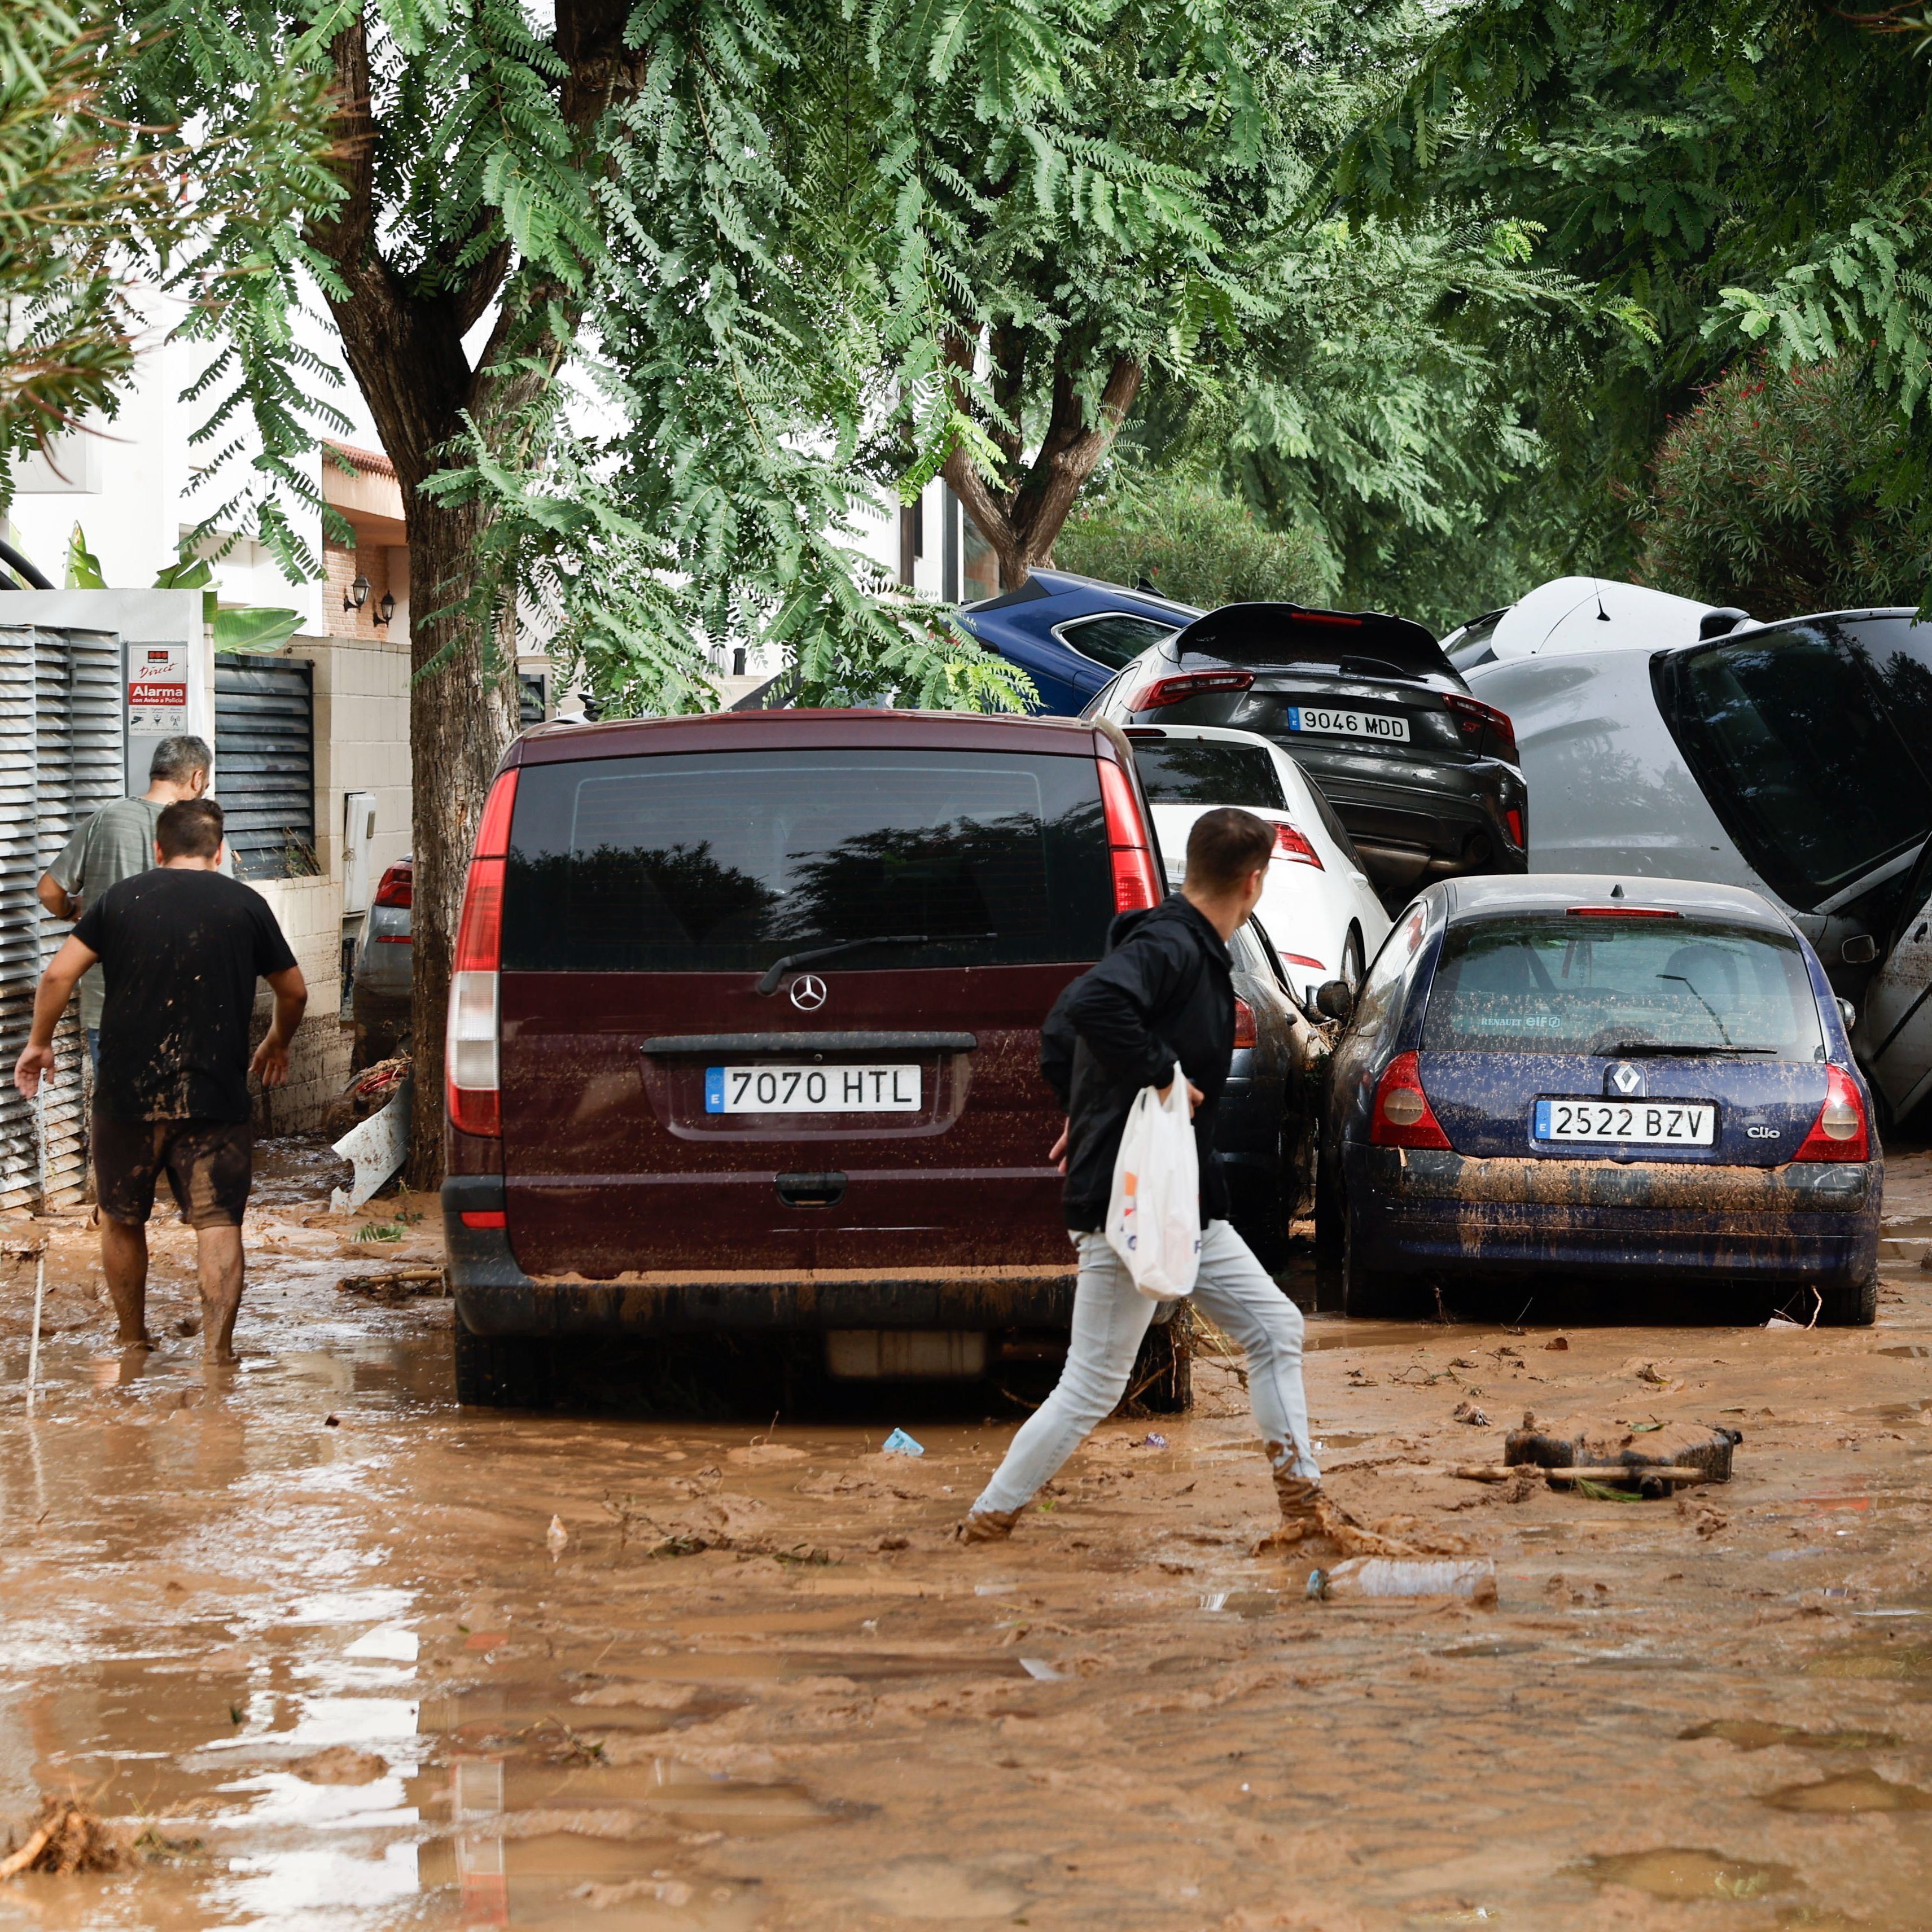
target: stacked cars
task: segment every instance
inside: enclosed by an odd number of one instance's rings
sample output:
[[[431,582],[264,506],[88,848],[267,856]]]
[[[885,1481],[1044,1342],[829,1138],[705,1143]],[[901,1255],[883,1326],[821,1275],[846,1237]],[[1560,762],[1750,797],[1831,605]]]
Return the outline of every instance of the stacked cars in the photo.
[[[1124,724],[1208,724],[1250,731],[1276,742],[1307,772],[1340,818],[1376,886],[1394,909],[1434,878],[1527,868],[1528,796],[1510,718],[1502,708],[1475,698],[1426,629],[1408,620],[1377,614],[1308,610],[1288,603],[1228,605],[1152,644],[1090,701],[1087,714]]]
[[[1624,870],[1640,877],[1708,880],[1753,889],[1786,910],[1817,950],[1838,992],[1862,1005],[1854,1040],[1893,1116],[1903,1118],[1932,1094],[1932,874],[1926,856],[1932,823],[1932,629],[1904,609],[1833,613],[1765,624],[1637,587],[1561,580],[1445,640],[1472,691],[1515,718],[1524,770],[1535,794],[1532,868],[1538,872]]]

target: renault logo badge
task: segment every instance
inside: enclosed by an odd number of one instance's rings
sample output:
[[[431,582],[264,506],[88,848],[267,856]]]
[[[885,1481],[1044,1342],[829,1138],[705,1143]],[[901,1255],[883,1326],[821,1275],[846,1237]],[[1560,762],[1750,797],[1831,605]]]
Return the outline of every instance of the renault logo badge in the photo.
[[[802,1011],[813,1011],[824,1006],[828,994],[825,982],[816,975],[808,974],[799,976],[790,982],[788,995],[794,1006]]]
[[[1610,1069],[1607,1084],[1626,1099],[1641,1093],[1643,1085],[1643,1076],[1636,1066],[1628,1062],[1619,1062]]]

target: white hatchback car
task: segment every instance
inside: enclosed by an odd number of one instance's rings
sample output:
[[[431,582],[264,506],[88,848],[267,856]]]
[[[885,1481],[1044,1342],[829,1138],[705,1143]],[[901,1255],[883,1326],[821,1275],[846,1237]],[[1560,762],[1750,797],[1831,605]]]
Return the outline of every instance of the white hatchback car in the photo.
[[[1154,816],[1172,886],[1181,883],[1187,838],[1195,820],[1205,811],[1230,806],[1246,809],[1276,826],[1276,849],[1257,916],[1305,1004],[1324,981],[1340,979],[1357,989],[1391,922],[1338,815],[1294,759],[1263,736],[1239,730],[1196,725],[1129,725],[1125,729]]]

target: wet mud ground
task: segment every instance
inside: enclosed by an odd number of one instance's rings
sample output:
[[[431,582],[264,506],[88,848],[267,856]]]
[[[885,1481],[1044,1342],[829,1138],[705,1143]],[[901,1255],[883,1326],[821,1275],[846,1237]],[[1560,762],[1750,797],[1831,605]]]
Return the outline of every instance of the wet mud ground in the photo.
[[[82,1219],[56,1222],[39,1407],[22,1402],[32,1264],[0,1262],[0,1823],[21,1833],[44,1791],[75,1792],[144,1837],[148,1862],[131,1872],[0,1885],[0,1925],[63,1928],[845,1928],[925,1924],[1225,1928],[1924,1927],[1932,1924],[1932,1155],[1894,1154],[1880,1324],[1869,1332],[1678,1327],[1406,1327],[1313,1318],[1308,1384],[1333,1489],[1360,1513],[1495,1557],[1498,1605],[1310,1603],[1302,1562],[1250,1553],[1273,1514],[1263,1462],[1233,1373],[1204,1362],[1193,1415],[1109,1423],[1008,1544],[960,1552],[944,1538],[1012,1430],[915,1392],[839,1420],[695,1421],[460,1413],[452,1401],[446,1300],[374,1301],[339,1289],[343,1276],[434,1264],[434,1222],[322,1212],[329,1172],[313,1150],[281,1144],[251,1214],[239,1369],[204,1375],[192,1318],[191,1236],[157,1226],[154,1320],[166,1339],[143,1363],[116,1354]],[[1744,1432],[1734,1480],[1670,1502],[1619,1503],[1407,1474],[1416,1462],[1492,1460],[1526,1412],[1550,1425],[1726,1424]],[[892,1422],[926,1444],[922,1460],[878,1453]]]

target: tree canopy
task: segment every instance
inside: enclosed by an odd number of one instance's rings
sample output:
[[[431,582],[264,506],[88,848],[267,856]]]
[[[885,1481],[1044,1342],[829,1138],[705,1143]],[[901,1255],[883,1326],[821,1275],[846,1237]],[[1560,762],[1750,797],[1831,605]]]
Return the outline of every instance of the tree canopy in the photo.
[[[221,129],[182,129],[177,106],[149,124],[130,124],[121,111],[128,83],[152,46],[108,14],[53,0],[0,0],[0,304],[4,304],[4,348],[0,350],[0,502],[8,496],[17,458],[92,418],[112,416],[134,364],[134,338],[141,323],[132,289],[136,281],[189,297],[196,328],[224,328],[250,300],[256,282],[249,262],[210,257],[212,237],[238,210],[286,221],[328,186],[316,87],[308,76],[270,71],[232,102]]]

